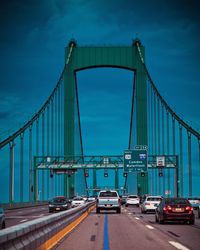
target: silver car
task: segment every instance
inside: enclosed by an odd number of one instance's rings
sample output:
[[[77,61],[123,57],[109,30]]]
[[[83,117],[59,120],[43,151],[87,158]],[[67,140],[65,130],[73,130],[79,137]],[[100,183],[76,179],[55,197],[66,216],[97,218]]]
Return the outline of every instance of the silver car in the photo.
[[[2,207],[0,207],[0,229],[4,229],[6,227],[5,220],[5,216],[4,211]]]

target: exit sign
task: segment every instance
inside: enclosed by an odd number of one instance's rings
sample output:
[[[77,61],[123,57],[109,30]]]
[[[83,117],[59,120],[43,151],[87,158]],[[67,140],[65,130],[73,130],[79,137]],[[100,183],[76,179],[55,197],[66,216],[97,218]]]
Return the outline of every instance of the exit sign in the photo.
[[[143,171],[147,171],[147,148],[143,149],[139,148],[137,149],[129,150],[125,150],[124,153],[124,172],[134,172]]]

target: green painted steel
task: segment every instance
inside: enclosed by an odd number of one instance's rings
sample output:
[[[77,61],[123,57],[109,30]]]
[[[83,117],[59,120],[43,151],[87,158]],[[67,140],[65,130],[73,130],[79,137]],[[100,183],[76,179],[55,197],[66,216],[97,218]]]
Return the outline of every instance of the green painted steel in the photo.
[[[64,102],[64,152],[65,156],[72,155],[76,155],[76,152],[74,144],[75,140],[75,87],[76,72],[82,70],[98,67],[112,67],[121,68],[133,71],[135,71],[136,83],[136,108],[137,132],[136,130],[137,138],[137,144],[143,145],[147,145],[147,131],[146,98],[146,75],[142,64],[139,56],[136,44],[137,40],[130,46],[112,46],[114,47],[100,46],[89,47],[83,46],[79,47],[74,43],[74,47],[68,64],[65,71],[64,78],[65,93]],[[67,196],[73,196],[74,180],[73,178],[69,179],[70,178],[65,177],[65,188]],[[66,61],[69,53],[71,42],[70,42],[68,47],[66,47],[65,55]],[[144,48],[140,43],[140,47],[143,58],[144,58]]]

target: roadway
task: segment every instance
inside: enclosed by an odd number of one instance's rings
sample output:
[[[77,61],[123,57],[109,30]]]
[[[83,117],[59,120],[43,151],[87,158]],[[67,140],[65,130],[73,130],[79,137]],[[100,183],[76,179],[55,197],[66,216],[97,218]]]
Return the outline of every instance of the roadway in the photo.
[[[162,225],[155,223],[154,214],[141,214],[140,208],[134,207],[125,208],[123,205],[121,215],[111,211],[98,214],[97,215],[94,209],[86,219],[57,245],[56,249],[60,250],[65,249],[71,250],[75,249],[90,250],[103,250],[134,249],[141,250],[148,248],[148,250],[155,249],[181,249],[185,250],[189,249],[194,250],[199,250],[200,242],[200,219],[197,218],[197,211],[195,211],[196,217],[195,225],[187,225],[180,223],[166,223]],[[43,206],[5,211],[6,217],[6,227],[8,227],[49,215],[48,206]]]

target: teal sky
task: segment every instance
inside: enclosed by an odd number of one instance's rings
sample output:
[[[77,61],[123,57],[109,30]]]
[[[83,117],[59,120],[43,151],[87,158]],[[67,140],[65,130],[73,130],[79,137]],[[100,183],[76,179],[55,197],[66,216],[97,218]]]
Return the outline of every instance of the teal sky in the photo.
[[[196,0],[154,0],[150,1],[120,0],[39,0],[1,0],[0,5],[0,91],[0,138],[19,128],[24,123],[40,108],[52,91],[59,77],[64,65],[64,50],[71,38],[75,38],[78,45],[131,45],[134,38],[138,36],[145,47],[146,64],[153,80],[161,94],[176,113],[196,129],[200,130],[200,79],[199,74],[200,42],[200,17],[199,13],[200,3]],[[128,139],[131,104],[131,91],[133,76],[131,72],[117,69],[94,69],[78,73],[78,85],[84,149],[86,154],[121,154],[128,144]]]

